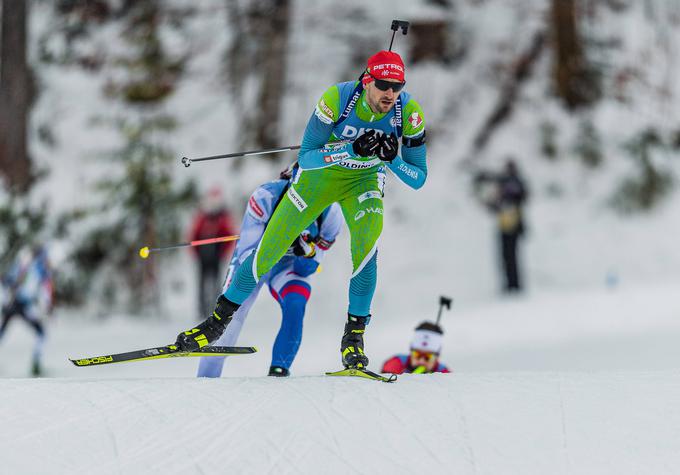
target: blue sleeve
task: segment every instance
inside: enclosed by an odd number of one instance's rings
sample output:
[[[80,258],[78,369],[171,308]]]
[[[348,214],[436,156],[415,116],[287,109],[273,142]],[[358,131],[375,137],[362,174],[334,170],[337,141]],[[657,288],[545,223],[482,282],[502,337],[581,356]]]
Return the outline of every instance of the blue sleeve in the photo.
[[[241,264],[259,244],[267,224],[271,217],[277,196],[272,195],[272,191],[277,192],[279,188],[273,188],[269,185],[278,186],[274,182],[270,182],[259,187],[255,190],[249,199],[240,228],[240,237],[236,244],[231,263],[237,266]]]
[[[324,168],[345,159],[355,157],[351,143],[344,142],[340,142],[336,144],[327,144],[332,134],[333,126],[332,122],[328,124],[324,123],[314,114],[312,114],[305,130],[298,158],[298,162],[302,170]]]
[[[241,225],[240,236],[235,250],[233,254],[232,263],[238,265],[242,263],[258,245],[266,227],[266,223],[256,220],[247,213],[246,213]]]
[[[414,189],[420,189],[424,184],[427,177],[426,150],[426,145],[424,144],[414,147],[406,147],[402,146],[402,151],[403,157],[397,156],[392,162],[387,164],[388,168],[404,183]]]

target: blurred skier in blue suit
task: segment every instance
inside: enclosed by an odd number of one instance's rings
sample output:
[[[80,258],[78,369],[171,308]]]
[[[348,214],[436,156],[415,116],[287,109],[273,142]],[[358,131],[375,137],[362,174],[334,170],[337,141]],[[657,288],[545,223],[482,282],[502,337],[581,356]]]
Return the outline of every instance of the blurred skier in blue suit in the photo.
[[[235,346],[244,322],[262,286],[267,284],[271,294],[279,303],[282,313],[282,323],[274,343],[271,365],[269,371],[269,376],[288,376],[302,339],[303,321],[307,302],[311,293],[311,277],[317,270],[324,255],[333,244],[340,230],[344,218],[338,204],[334,203],[323,211],[315,221],[311,223],[291,245],[288,251],[274,267],[258,281],[257,287],[235,313],[225,332],[213,345],[220,346]],[[256,250],[273,212],[287,191],[298,169],[295,164],[282,172],[279,179],[264,184],[257,188],[250,197],[242,223],[240,236],[228,272],[224,288],[228,287],[239,266]],[[220,377],[223,368],[225,357],[201,357],[197,377]]]

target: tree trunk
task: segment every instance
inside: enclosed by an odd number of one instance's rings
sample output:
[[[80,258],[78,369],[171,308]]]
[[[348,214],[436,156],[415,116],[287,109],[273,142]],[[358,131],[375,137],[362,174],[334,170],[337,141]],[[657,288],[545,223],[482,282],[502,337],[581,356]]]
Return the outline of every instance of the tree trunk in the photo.
[[[495,130],[505,121],[510,117],[514,108],[516,100],[525,81],[530,78],[534,65],[538,60],[546,42],[546,32],[542,30],[535,34],[528,49],[520,55],[514,63],[512,72],[507,85],[503,87],[497,105],[485,122],[479,133],[475,137],[473,144],[476,153],[485,147]]]
[[[228,54],[228,71],[230,84],[240,111],[252,111],[243,119],[246,124],[240,137],[242,148],[269,148],[280,146],[280,133],[279,124],[281,113],[281,102],[285,89],[288,41],[291,10],[290,0],[255,0],[244,3],[233,0],[226,0],[229,13],[229,28],[233,30],[234,36]],[[255,94],[244,100],[243,89],[246,79],[256,80],[258,86]]]
[[[273,0],[270,7],[269,24],[264,33],[261,56],[263,60],[261,74],[261,84],[258,103],[255,108],[260,112],[256,117],[256,147],[271,148],[281,146],[279,125],[281,112],[281,104],[285,89],[288,40],[288,35],[291,9],[289,0]]]
[[[577,0],[552,0],[551,14],[552,32],[555,58],[553,68],[553,80],[556,93],[566,104],[571,109],[588,103],[590,94],[588,90],[587,77],[587,69],[584,58],[582,41],[578,31],[576,8]]]
[[[27,136],[30,106],[32,94],[32,80],[26,59],[27,55],[27,36],[28,0],[3,0],[2,5],[2,14],[0,48],[0,171],[6,178],[10,189],[19,192],[26,192],[31,185],[31,165],[27,147]]]

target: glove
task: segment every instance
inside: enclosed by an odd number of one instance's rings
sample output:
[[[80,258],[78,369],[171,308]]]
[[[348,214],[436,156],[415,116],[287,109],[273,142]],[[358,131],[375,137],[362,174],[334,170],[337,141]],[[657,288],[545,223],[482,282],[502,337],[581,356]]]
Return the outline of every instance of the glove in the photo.
[[[362,135],[353,142],[352,147],[354,154],[361,157],[369,157],[375,154],[376,150],[379,145],[379,138],[374,130],[369,130]]]
[[[313,241],[308,241],[309,237],[308,233],[300,236],[293,242],[291,247],[294,255],[297,256],[302,256],[306,258],[314,257],[316,253],[315,245]]]
[[[320,264],[315,260],[311,258],[301,257],[299,256],[295,258],[293,265],[293,272],[298,275],[302,277],[306,277],[316,272]]]
[[[384,134],[381,135],[378,140],[379,143],[376,151],[376,155],[383,161],[392,162],[397,155],[398,151],[398,141],[396,136],[394,133],[390,133],[390,135]]]

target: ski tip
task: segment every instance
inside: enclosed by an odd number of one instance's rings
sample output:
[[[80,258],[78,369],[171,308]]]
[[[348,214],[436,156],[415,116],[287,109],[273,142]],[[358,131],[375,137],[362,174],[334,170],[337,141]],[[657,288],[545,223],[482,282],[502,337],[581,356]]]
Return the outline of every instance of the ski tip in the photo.
[[[335,376],[358,377],[387,383],[391,383],[397,380],[397,374],[391,374],[388,376],[384,376],[380,374],[371,371],[365,368],[347,368],[339,371],[325,373],[326,376]]]
[[[110,356],[104,356],[85,358],[68,358],[75,366],[80,367],[88,366],[92,366],[109,363],[113,362],[113,356],[109,355]]]
[[[84,362],[86,361],[85,359],[75,358],[69,357],[68,360],[74,365],[78,367],[87,366],[89,363]]]

